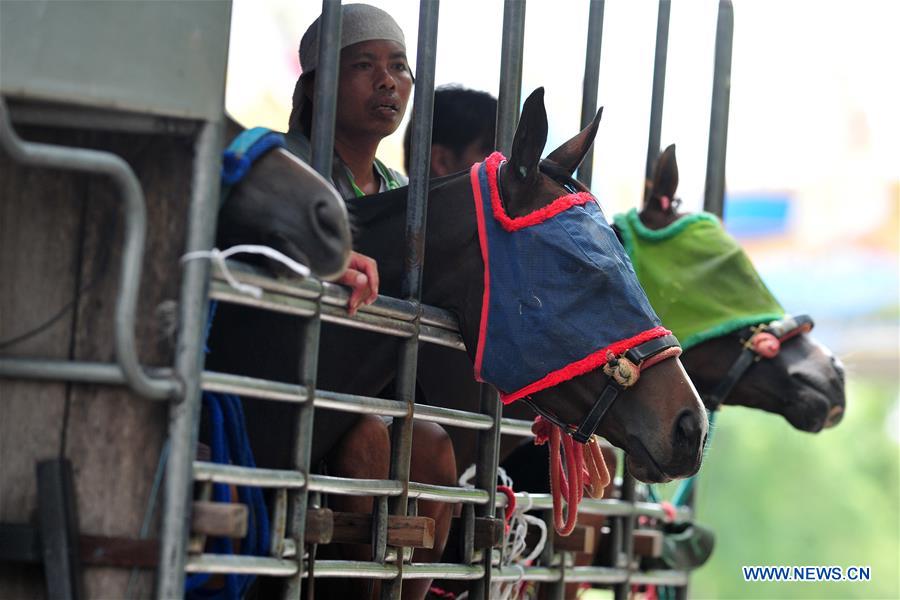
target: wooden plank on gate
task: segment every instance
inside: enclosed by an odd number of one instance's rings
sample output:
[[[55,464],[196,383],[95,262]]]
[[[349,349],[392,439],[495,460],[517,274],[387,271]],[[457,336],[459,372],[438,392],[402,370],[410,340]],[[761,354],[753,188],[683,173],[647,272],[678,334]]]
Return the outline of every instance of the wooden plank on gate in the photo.
[[[388,517],[387,545],[429,549],[434,547],[434,520],[429,517],[415,517],[392,515]],[[334,512],[332,543],[370,544],[372,540],[372,514]]]
[[[234,538],[243,538],[247,535],[249,509],[245,504],[236,503],[205,501],[194,501],[192,509],[192,516],[191,529],[192,533],[210,536]]]

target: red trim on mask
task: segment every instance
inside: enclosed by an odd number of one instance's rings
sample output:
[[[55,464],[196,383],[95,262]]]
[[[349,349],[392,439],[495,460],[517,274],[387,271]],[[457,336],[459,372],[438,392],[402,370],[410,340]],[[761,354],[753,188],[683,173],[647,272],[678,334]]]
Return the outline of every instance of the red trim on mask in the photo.
[[[507,159],[499,152],[495,152],[486,158],[488,181],[491,194],[491,203],[494,216],[506,231],[511,232],[539,224],[576,205],[582,205],[596,200],[593,195],[587,192],[580,192],[559,197],[549,204],[522,217],[511,218],[506,212],[501,201],[498,180],[498,174],[500,163]]]
[[[508,393],[500,392],[500,398],[504,405],[561,383],[599,368],[606,364],[608,352],[617,356],[642,343],[660,337],[671,334],[669,330],[662,326],[658,326],[630,338],[621,340],[551,373],[536,381],[514,392]],[[481,345],[481,338],[478,343]]]
[[[480,163],[475,163],[470,170],[471,185],[472,185],[479,240],[483,262],[483,293],[481,314],[476,352],[474,364],[474,373],[476,381],[483,381],[481,374],[485,341],[487,333],[489,303],[490,299],[490,280],[488,244],[483,211],[483,202],[478,172],[480,167]]]

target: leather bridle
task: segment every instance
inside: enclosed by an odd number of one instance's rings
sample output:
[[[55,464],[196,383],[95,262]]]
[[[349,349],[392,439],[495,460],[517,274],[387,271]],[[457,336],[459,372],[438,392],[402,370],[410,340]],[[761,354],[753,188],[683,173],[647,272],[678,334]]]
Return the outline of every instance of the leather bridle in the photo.
[[[551,412],[538,406],[529,398],[523,399],[533,410],[552,423],[558,426],[580,443],[587,443],[598,427],[602,419],[618,397],[626,388],[613,377],[604,373],[605,383],[592,407],[577,426],[564,423],[561,419]],[[644,342],[626,351],[622,356],[638,367],[645,365],[653,364],[652,359],[665,351],[680,347],[676,337],[670,334]]]
[[[786,316],[782,319],[747,328],[740,333],[742,348],[741,352],[725,375],[719,382],[711,394],[704,396],[704,403],[709,411],[715,411],[723,404],[729,393],[752,364],[765,358],[774,358],[780,350],[781,343],[797,335],[811,331],[814,325],[812,318],[806,314],[796,316]]]

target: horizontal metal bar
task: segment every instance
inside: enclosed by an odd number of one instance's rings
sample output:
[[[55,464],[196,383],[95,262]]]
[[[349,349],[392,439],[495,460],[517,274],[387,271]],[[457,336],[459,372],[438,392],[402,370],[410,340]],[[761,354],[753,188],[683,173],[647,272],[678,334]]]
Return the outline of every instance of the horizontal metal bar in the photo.
[[[210,371],[203,371],[201,384],[204,391],[234,394],[253,398],[301,403],[308,401],[308,395],[305,387],[276,381]]]
[[[409,497],[418,499],[452,503],[461,502],[476,504],[486,504],[489,500],[489,496],[487,491],[471,488],[466,488],[450,486],[444,486],[414,482],[409,482]]]
[[[285,577],[294,575],[297,570],[297,562],[275,558],[232,555],[203,554],[188,558],[186,572],[252,574]],[[629,581],[634,584],[651,585],[684,586],[688,584],[688,573],[683,571],[666,571],[660,570],[630,573],[625,569],[598,567],[567,567],[565,571],[565,581],[570,582],[582,582],[602,584],[614,584]],[[315,578],[357,578],[390,579],[397,576],[398,570],[395,565],[364,561],[318,560],[315,564]],[[402,579],[439,578],[444,579],[467,580],[480,579],[484,574],[483,566],[448,563],[413,563],[404,565]],[[520,568],[506,566],[492,569],[493,582],[531,581],[536,582],[555,582],[560,580],[560,569],[551,567],[528,567]]]
[[[360,578],[383,579],[392,579],[396,577],[399,571],[396,565],[389,565],[376,562],[332,560],[316,560],[314,568],[314,578]],[[303,577],[307,577],[309,573],[305,572]]]
[[[565,579],[566,583],[580,583],[582,582],[604,584],[611,584],[622,583],[629,580],[629,574],[628,570],[615,568],[603,567],[572,567],[565,570]]]
[[[401,481],[390,480],[355,479],[321,475],[310,475],[309,491],[359,496],[396,496],[402,494],[403,488]]]
[[[403,579],[410,579],[433,578],[460,580],[470,580],[479,579],[484,576],[484,568],[479,565],[468,565],[449,563],[410,563],[403,566]]]
[[[193,477],[195,481],[218,483],[233,485],[296,489],[304,487],[305,479],[304,474],[298,471],[243,467],[213,463],[204,461],[193,461]]]
[[[321,297],[323,304],[338,307],[346,308],[350,294],[346,287],[317,280],[313,278],[299,279],[275,279],[262,269],[236,261],[229,260],[225,262],[237,281],[256,286],[264,290],[276,292],[300,298],[313,299]],[[417,305],[412,302],[386,296],[379,296],[373,304],[361,306],[359,312],[398,319],[409,322],[413,321],[418,314]],[[458,324],[456,318],[449,311],[426,305],[421,305],[421,323],[434,326],[454,332],[458,332]],[[214,279],[223,283],[227,282],[218,267],[214,273]]]
[[[284,577],[292,576],[297,572],[298,566],[296,561],[272,558],[241,555],[228,555],[202,554],[197,556],[189,556],[185,565],[185,571],[191,573],[203,572],[208,573],[216,573],[251,574]]]
[[[533,437],[532,428],[532,421],[508,418],[503,418],[501,421],[501,433],[504,435],[515,435],[525,437]]]
[[[70,361],[55,359],[25,358],[0,358],[0,378],[45,380],[112,385],[128,385],[123,369],[118,364],[81,361]],[[176,385],[170,368],[149,369],[144,372],[155,381],[168,381],[174,390]],[[162,400],[167,398],[152,398]]]
[[[262,297],[258,298],[239,292],[228,285],[215,280],[211,285],[210,294],[211,299],[303,317],[310,317],[316,313],[316,301],[277,292],[263,290]],[[410,322],[392,317],[381,316],[360,309],[354,317],[348,314],[345,307],[323,305],[321,309],[321,317],[323,321],[404,338],[415,336],[415,326]],[[419,340],[461,350],[466,349],[459,334],[434,326],[427,326],[422,328]]]
[[[426,405],[416,404],[415,409],[414,417],[419,420],[469,429],[482,430],[490,430],[493,426],[493,422],[490,416],[477,413],[454,409]]]
[[[231,393],[254,398],[301,403],[307,401],[307,393],[305,387],[281,382],[210,371],[205,371],[203,375],[203,389],[209,391]],[[378,414],[383,416],[404,417],[407,413],[407,407],[405,403],[393,400],[321,390],[316,390],[315,407],[362,414]],[[424,405],[415,405],[415,416],[417,420],[473,429],[490,429],[493,425],[490,417],[480,414],[454,409]]]
[[[320,390],[316,390],[316,397],[313,404],[318,408],[325,408],[345,412],[349,412],[361,414],[374,414],[392,417],[403,417],[409,412],[406,403],[394,400]]]

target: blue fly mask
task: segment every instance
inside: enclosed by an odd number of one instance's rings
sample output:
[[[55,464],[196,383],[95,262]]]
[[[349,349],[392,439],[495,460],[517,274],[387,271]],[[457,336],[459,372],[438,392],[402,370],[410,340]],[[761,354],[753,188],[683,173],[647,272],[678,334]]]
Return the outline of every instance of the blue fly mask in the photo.
[[[475,378],[498,387],[502,401],[507,404],[601,367],[610,375],[609,366],[632,350],[633,367],[650,366],[652,356],[677,347],[677,342],[661,324],[638,282],[629,259],[606,220],[595,198],[587,192],[568,194],[537,211],[516,219],[508,216],[501,203],[497,172],[504,157],[497,152],[470,170],[484,270],[484,294],[475,363]],[[619,390],[630,383],[618,380]]]

